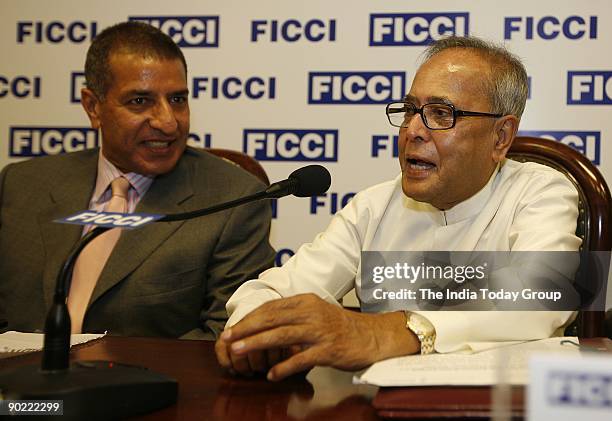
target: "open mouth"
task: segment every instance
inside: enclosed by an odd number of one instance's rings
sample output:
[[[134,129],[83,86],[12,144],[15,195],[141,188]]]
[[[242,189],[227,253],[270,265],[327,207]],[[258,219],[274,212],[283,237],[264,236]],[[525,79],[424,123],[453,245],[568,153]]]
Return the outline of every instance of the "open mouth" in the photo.
[[[167,148],[171,145],[172,141],[170,140],[165,141],[155,140],[144,141],[144,145],[149,148],[156,149],[162,149]]]
[[[415,170],[428,170],[435,169],[436,165],[431,162],[424,160],[416,158],[407,158],[406,161],[409,168]]]

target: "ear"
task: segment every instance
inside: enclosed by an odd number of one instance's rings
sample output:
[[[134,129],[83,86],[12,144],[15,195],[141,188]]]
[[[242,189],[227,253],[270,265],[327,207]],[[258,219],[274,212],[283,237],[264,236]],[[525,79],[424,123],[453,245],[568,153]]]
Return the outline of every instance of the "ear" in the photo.
[[[513,115],[507,115],[500,118],[495,124],[495,142],[492,154],[493,160],[497,163],[501,162],[504,158],[514,139],[518,130],[519,121],[517,117]]]
[[[90,89],[84,88],[81,91],[81,103],[83,107],[89,118],[92,129],[100,129],[100,101],[94,93]]]

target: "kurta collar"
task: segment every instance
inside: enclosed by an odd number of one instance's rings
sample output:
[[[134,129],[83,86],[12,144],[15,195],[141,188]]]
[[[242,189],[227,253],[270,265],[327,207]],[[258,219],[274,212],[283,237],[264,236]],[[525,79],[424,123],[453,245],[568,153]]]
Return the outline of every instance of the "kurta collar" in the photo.
[[[481,212],[485,205],[489,200],[492,194],[495,179],[501,167],[498,165],[493,172],[486,185],[479,191],[471,197],[464,201],[459,203],[450,209],[445,211],[440,211],[444,225],[450,225],[469,218]]]
[[[403,192],[401,193],[404,199],[404,205],[420,212],[427,212],[436,224],[444,226],[460,222],[477,214],[482,210],[491,197],[494,187],[496,177],[501,169],[501,165],[498,165],[485,186],[479,191],[471,197],[455,206],[447,211],[443,211],[427,203],[415,201],[414,199],[406,197]],[[402,174],[400,173],[396,180],[398,186],[401,192]]]

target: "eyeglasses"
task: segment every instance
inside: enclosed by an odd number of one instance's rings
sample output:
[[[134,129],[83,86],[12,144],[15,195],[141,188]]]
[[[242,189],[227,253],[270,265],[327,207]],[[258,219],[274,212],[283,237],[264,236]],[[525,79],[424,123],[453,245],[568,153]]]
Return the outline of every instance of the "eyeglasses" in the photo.
[[[416,114],[420,114],[422,120],[426,127],[432,130],[441,130],[450,129],[455,126],[457,117],[487,117],[498,118],[504,116],[501,114],[497,114],[478,112],[459,110],[450,104],[434,103],[424,104],[421,108],[417,108],[414,104],[403,102],[394,102],[386,105],[386,113],[390,123],[393,126],[403,128],[408,127],[411,120]]]

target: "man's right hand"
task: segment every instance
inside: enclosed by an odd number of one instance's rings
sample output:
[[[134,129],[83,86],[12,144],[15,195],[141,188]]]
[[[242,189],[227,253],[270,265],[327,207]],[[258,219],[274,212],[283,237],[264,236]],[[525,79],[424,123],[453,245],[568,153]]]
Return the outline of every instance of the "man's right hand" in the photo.
[[[279,362],[286,359],[298,351],[286,348],[280,349],[279,348],[253,351],[245,355],[236,355],[231,353],[229,347],[229,343],[219,338],[215,344],[215,350],[218,361],[221,366],[231,372],[235,372],[240,374],[249,376],[260,373],[267,374],[268,370]]]
[[[404,312],[395,312],[372,314],[356,313],[327,302],[313,294],[301,294],[295,296],[269,301],[254,310],[233,326],[226,328],[216,344],[217,358],[223,367],[242,374],[264,371],[269,368],[267,379],[277,381],[288,376],[318,366],[329,366],[344,370],[358,370],[383,359],[420,352],[420,343],[416,335],[406,328],[406,316]],[[289,353],[277,352],[288,348]]]

